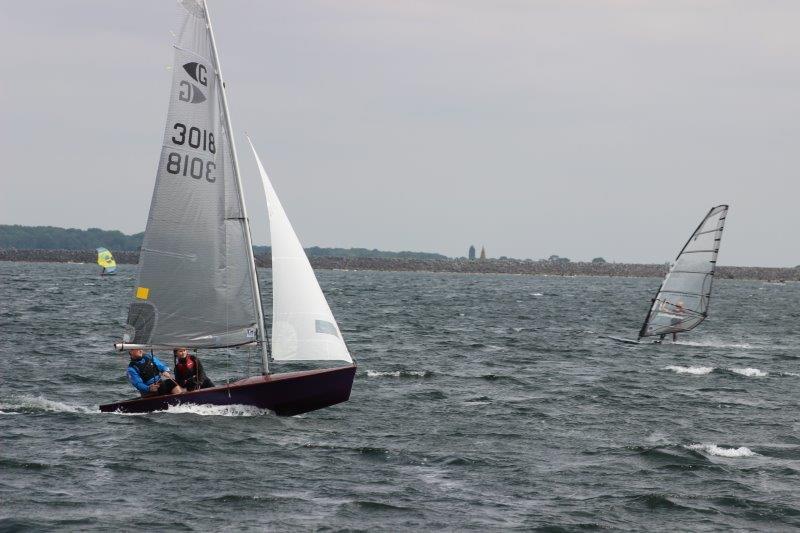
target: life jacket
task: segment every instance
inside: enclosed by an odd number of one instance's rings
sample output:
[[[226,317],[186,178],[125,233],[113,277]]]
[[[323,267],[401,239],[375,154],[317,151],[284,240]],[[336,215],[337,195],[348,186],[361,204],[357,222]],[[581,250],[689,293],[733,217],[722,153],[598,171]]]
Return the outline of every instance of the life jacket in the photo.
[[[152,356],[145,356],[140,360],[144,362],[139,363],[135,361],[130,361],[129,366],[135,369],[145,384],[154,377],[160,375],[160,372],[158,368],[155,364]]]
[[[175,374],[178,379],[184,383],[191,378],[196,376],[197,366],[195,357],[191,355],[187,355],[185,359],[181,360],[179,359],[175,366]]]

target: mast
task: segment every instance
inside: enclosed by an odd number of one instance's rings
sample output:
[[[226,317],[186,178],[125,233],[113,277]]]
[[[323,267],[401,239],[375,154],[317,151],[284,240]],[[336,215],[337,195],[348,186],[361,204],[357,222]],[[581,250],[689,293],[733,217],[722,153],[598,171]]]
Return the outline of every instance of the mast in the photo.
[[[205,13],[216,73],[218,80],[222,97],[223,111],[228,140],[230,144],[237,192],[241,206],[244,221],[246,245],[251,275],[252,290],[254,297],[254,305],[257,315],[257,324],[261,350],[262,368],[262,374],[266,375],[270,373],[269,366],[269,358],[267,345],[268,341],[266,333],[260,292],[254,258],[250,225],[245,203],[240,175],[238,158],[233,134],[224,80],[222,74],[216,43],[206,0],[202,0],[203,9]]]
[[[642,325],[639,332],[637,340],[641,340],[645,335],[646,328],[652,314],[652,311],[658,296],[660,293],[667,278],[665,277],[654,296],[651,300],[651,304],[645,317]],[[667,276],[670,275],[668,271]]]

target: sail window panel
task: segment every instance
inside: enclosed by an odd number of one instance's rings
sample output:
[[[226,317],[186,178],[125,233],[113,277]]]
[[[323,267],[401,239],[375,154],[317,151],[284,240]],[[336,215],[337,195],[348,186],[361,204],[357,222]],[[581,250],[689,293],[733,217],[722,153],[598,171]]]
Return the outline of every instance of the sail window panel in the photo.
[[[662,288],[662,292],[671,291],[696,294],[706,294],[708,285],[706,282],[708,275],[704,273],[700,274],[677,272],[672,272]]]
[[[648,324],[646,334],[649,335],[663,335],[688,331],[692,329],[702,322],[703,317],[686,317],[679,319],[663,316],[657,316]]]
[[[123,342],[129,343],[142,344],[150,343],[151,335],[157,319],[155,307],[146,302],[134,302],[130,304],[126,328],[123,337]]]
[[[684,253],[695,253],[699,251],[709,251],[709,253],[715,249],[715,239],[717,234],[716,230],[711,232],[703,233],[691,238],[684,251]]]
[[[714,264],[711,262],[714,254],[708,253],[696,254],[684,254],[675,262],[671,270],[682,272],[694,272],[711,273],[714,269]]]
[[[657,305],[653,307],[657,313],[682,316],[685,312],[692,313],[703,314],[705,303],[707,300],[704,296],[684,293],[679,291],[662,291],[657,300]]]

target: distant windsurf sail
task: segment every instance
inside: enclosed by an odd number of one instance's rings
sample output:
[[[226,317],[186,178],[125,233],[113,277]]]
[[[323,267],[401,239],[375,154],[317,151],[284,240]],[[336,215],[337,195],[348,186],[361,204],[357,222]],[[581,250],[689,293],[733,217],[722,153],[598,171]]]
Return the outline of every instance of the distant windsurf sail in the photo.
[[[639,333],[639,338],[688,331],[696,327],[707,317],[717,258],[728,209],[728,205],[721,205],[711,209],[698,226],[678,255],[653,301],[649,312]]]
[[[103,268],[103,274],[114,274],[116,271],[116,263],[111,252],[107,249],[103,247],[98,247],[96,250],[98,255],[97,258],[97,264]]]

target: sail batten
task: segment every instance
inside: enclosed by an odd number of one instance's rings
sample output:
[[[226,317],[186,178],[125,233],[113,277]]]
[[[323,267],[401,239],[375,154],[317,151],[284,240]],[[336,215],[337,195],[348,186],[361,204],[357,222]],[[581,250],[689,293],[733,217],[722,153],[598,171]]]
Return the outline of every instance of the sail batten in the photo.
[[[713,207],[702,220],[679,253],[652,302],[652,304],[639,333],[639,338],[688,331],[703,322],[708,315],[712,286],[723,229],[728,210],[727,204]]]
[[[319,361],[334,360],[352,363],[352,359],[337,324],[304,251],[252,143],[248,138],[261,177],[267,204],[271,239],[273,287],[272,340],[272,358],[277,361]]]

